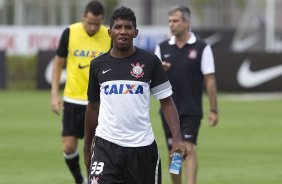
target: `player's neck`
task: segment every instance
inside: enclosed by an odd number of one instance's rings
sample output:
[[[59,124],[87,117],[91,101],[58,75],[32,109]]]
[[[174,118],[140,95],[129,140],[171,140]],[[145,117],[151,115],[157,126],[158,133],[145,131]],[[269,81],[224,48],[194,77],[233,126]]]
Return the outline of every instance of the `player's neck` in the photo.
[[[185,45],[190,38],[190,33],[188,32],[186,32],[182,34],[176,36],[176,38],[175,42],[178,47],[181,48]]]
[[[128,57],[132,55],[136,52],[136,47],[133,46],[131,47],[130,48],[125,50],[114,47],[110,50],[110,55],[115,58],[124,58]]]

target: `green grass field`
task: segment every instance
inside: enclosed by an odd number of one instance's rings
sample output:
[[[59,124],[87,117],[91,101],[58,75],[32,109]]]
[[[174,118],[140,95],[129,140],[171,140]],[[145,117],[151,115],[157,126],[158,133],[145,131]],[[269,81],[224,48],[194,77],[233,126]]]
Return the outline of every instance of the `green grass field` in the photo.
[[[248,101],[244,101],[237,99],[227,98],[226,95],[219,95],[220,119],[219,125],[214,128],[208,127],[206,117],[203,119],[198,142],[199,163],[198,184],[282,184],[282,138],[281,134],[282,126],[282,99]],[[49,91],[6,91],[0,91],[0,184],[14,184],[18,183],[25,184],[72,184],[72,179],[64,163],[61,150],[60,124],[61,118],[51,113],[50,106],[50,98]],[[163,134],[158,115],[158,102],[153,99],[151,111],[152,122],[159,148],[161,153],[163,169],[163,184],[169,184],[170,180],[167,167],[167,152]],[[205,112],[207,108],[207,100],[205,96]],[[81,164],[84,160],[81,156]]]

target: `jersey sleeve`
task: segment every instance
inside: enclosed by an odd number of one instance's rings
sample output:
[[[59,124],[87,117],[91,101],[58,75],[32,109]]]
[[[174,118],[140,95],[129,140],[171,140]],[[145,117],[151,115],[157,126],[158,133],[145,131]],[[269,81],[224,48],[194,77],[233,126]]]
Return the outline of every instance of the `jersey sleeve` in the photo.
[[[157,46],[154,53],[161,61],[161,56],[160,47],[158,44]]]
[[[67,57],[68,53],[68,46],[69,38],[70,30],[71,29],[67,28],[63,31],[59,44],[59,47],[57,49],[56,54],[61,57]]]
[[[203,52],[201,64],[201,70],[204,75],[210,74],[211,73],[215,73],[214,59],[211,47],[208,45],[204,48]]]
[[[93,60],[92,59],[91,63],[89,75],[88,92],[87,91],[88,97],[88,101],[91,102],[95,102],[100,101],[100,86],[98,81],[97,74],[95,70],[96,67],[93,65],[95,65]]]
[[[157,98],[158,100],[163,99],[172,95],[172,87],[163,68],[161,64],[161,61],[155,55],[155,59],[151,77],[151,82],[150,86],[151,90],[151,94]]]

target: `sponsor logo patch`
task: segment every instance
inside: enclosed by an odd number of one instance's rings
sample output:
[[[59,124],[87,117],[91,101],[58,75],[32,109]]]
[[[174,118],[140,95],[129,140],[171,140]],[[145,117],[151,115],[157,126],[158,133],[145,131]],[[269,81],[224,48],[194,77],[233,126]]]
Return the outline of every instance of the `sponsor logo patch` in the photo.
[[[78,57],[86,57],[95,58],[103,54],[103,52],[99,52],[91,50],[82,50],[76,49],[75,51],[74,49],[73,56]]]
[[[142,85],[128,84],[114,84],[110,85],[106,85],[104,88],[104,92],[106,95],[121,94],[143,94],[143,87]]]

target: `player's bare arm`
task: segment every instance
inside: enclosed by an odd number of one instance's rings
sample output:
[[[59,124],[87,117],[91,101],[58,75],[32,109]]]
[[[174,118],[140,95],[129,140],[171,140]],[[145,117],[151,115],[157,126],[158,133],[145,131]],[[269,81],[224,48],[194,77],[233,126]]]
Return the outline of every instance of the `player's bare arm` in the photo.
[[[214,126],[217,125],[218,121],[218,114],[217,97],[217,92],[215,76],[214,74],[207,74],[209,75],[205,75],[204,80],[205,80],[206,90],[208,95],[210,107],[209,117],[208,122],[210,126]]]
[[[55,56],[55,61],[53,67],[52,77],[51,88],[51,108],[54,113],[58,115],[59,115],[59,111],[62,105],[62,103],[61,99],[59,95],[59,90],[61,74],[65,60],[65,58],[59,56]]]
[[[171,150],[171,154],[174,152],[178,152],[182,154],[184,159],[189,153],[190,152],[182,142],[181,134],[180,130],[180,126],[178,113],[174,103],[171,97],[168,97],[160,100],[161,108],[169,127],[173,137],[173,145]]]
[[[98,118],[100,102],[89,102],[86,110],[85,119],[85,129],[84,148],[84,162],[87,168],[88,169],[89,169],[91,160],[92,148],[93,140],[96,128],[98,124]]]

